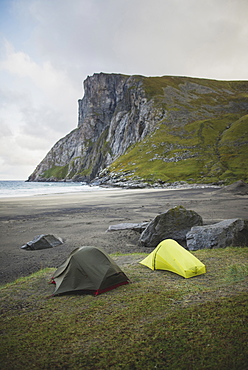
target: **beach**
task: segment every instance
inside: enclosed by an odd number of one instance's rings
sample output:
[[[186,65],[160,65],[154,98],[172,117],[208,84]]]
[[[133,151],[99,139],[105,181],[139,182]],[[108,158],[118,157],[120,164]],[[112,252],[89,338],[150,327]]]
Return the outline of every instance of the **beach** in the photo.
[[[13,198],[0,198],[0,261],[1,265],[0,280],[1,285],[14,280],[22,276],[26,276],[41,269],[48,267],[56,268],[65,260],[72,250],[78,247],[89,245],[103,248],[108,253],[124,253],[145,252],[149,253],[151,249],[140,246],[138,242],[140,233],[130,230],[126,230],[107,232],[108,226],[123,223],[138,223],[151,221],[157,215],[179,205],[183,206],[187,209],[196,211],[203,219],[204,224],[209,224],[232,218],[248,218],[248,196],[222,193],[218,190],[213,188],[178,189],[174,190],[158,189],[123,189],[117,188],[86,192],[72,193]],[[64,243],[58,247],[42,250],[28,251],[20,248],[39,234],[51,234],[61,237]]]

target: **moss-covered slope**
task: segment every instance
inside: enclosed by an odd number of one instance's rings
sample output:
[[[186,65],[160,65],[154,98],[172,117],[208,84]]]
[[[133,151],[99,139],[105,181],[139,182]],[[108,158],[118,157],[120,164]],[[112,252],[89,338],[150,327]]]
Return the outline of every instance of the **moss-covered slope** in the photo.
[[[109,171],[115,173],[125,173],[127,178],[138,178],[150,182],[158,181],[159,180],[164,182],[185,181],[191,183],[204,182],[206,183],[224,181],[230,183],[241,178],[248,181],[248,152],[247,148],[248,140],[248,115],[242,116],[240,119],[238,114],[228,114],[218,118],[198,121],[186,124],[183,128],[172,128],[163,124],[160,125],[154,134],[134,146],[124,155],[119,158],[109,167]]]
[[[248,180],[248,117],[247,113],[248,103],[248,82],[236,81],[231,82],[177,77],[145,78],[144,83],[147,95],[158,105],[164,106],[168,113],[167,117],[150,136],[130,147],[128,151],[109,166],[108,171],[110,176],[135,179],[152,183],[157,181],[169,183],[177,181],[186,181],[190,183],[198,183],[203,182],[207,183],[218,182],[230,183],[239,179]],[[206,116],[205,120],[196,118],[200,117]]]

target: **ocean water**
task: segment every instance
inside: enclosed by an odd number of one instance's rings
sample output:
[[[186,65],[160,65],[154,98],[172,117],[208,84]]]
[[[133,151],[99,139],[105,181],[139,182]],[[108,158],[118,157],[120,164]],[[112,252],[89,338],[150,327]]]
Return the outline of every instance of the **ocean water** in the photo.
[[[77,182],[36,182],[14,181],[0,181],[0,198],[29,196],[42,195],[68,193],[82,192],[89,191],[94,191],[102,188],[95,186],[90,186],[83,183]]]

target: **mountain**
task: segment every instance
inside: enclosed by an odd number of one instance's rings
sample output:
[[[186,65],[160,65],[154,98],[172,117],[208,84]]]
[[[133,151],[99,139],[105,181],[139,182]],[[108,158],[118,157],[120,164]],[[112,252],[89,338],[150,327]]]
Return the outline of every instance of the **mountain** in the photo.
[[[158,77],[130,76],[119,74],[111,74],[99,73],[89,77],[84,82],[84,97],[78,101],[78,127],[56,143],[29,177],[27,181],[92,181],[100,183],[122,183],[130,180],[147,183],[172,183],[176,181],[186,181],[190,183],[230,183],[239,179],[248,180],[247,146],[248,142],[248,81],[222,81],[185,77],[166,76]]]

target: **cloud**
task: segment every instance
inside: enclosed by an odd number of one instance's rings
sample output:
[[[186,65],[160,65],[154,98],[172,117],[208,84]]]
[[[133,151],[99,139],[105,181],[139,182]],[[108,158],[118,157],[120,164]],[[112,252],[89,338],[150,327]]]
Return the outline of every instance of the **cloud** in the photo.
[[[26,179],[36,166],[44,157],[48,147],[51,147],[54,143],[57,132],[53,130],[52,122],[45,127],[42,128],[40,123],[40,132],[37,131],[37,127],[34,123],[34,119],[36,112],[35,110],[31,111],[29,100],[25,95],[18,94],[17,92],[6,89],[5,91],[0,90],[0,130],[1,134],[0,139],[0,179]],[[44,116],[41,113],[39,116],[42,121]],[[24,112],[27,107],[29,112]],[[28,120],[28,115],[30,118],[30,123]],[[33,118],[31,123],[31,117]]]
[[[55,142],[77,126],[77,100],[83,96],[82,80],[96,72],[154,75],[181,75],[220,79],[248,79],[248,51],[247,47],[248,31],[248,0],[103,0],[10,0],[0,2],[0,76],[1,80],[0,103],[0,123],[3,136],[1,154],[5,164],[4,175],[9,162],[11,177],[16,160],[16,173],[20,173],[20,163],[32,162],[35,167]],[[29,175],[30,166],[23,167],[24,178]]]
[[[0,71],[2,72],[3,82],[0,94],[1,139],[1,148],[0,153],[2,160],[2,164],[0,172],[0,178],[4,176],[9,165],[10,175],[12,179],[13,166],[16,165],[17,172],[20,173],[20,168],[23,167],[23,173],[22,178],[26,178],[35,167],[43,158],[53,144],[63,136],[76,127],[77,123],[77,102],[81,88],[76,90],[70,80],[66,72],[54,68],[49,61],[38,64],[30,56],[23,52],[15,51],[13,46],[9,42],[5,41],[5,52],[4,57],[0,62]],[[8,141],[6,144],[6,136]]]
[[[246,17],[248,10],[248,2],[244,0],[156,0],[152,1],[148,0],[74,0],[70,2],[66,0],[19,0],[16,4],[19,15],[29,23],[34,25],[32,32],[26,43],[26,49],[32,44],[32,52],[39,59],[43,60],[43,72],[49,76],[55,70],[64,72],[75,87],[79,80],[83,79],[90,74],[101,71],[155,75],[173,74],[180,75],[195,75],[195,67],[198,72],[199,77],[236,79],[237,78],[247,78],[247,71],[237,68],[244,58],[248,58],[246,49],[248,28]],[[26,66],[37,75],[36,68],[30,60],[23,58],[26,62]],[[226,72],[219,75],[220,71],[219,67],[223,62],[229,67]]]
[[[27,54],[16,55],[24,66],[23,71],[36,76],[35,80],[43,85],[47,79],[36,77],[45,75],[51,77],[51,87],[60,80],[71,80],[69,85],[78,91],[78,83],[88,75],[99,71],[133,74],[157,75],[172,74],[224,79],[245,79],[248,74],[245,70],[243,60],[248,58],[247,44],[248,28],[246,17],[248,10],[247,0],[208,0],[153,0],[107,0],[103,1],[95,0],[74,0],[70,2],[66,0],[19,0],[16,10],[20,16],[34,26],[31,34],[26,41]],[[30,48],[36,58],[42,60],[42,64],[36,65],[29,55]],[[225,69],[220,68],[225,63]],[[42,68],[42,73],[36,73]]]
[[[50,61],[42,62],[38,64],[26,53],[19,51],[15,51],[13,46],[6,40],[5,43],[5,58],[0,63],[0,69],[7,71],[11,75],[15,77],[17,82],[20,78],[20,84],[25,88],[26,85],[30,86],[37,94],[38,92],[39,103],[45,103],[59,109],[60,106],[64,112],[72,112],[71,107],[66,110],[66,106],[70,107],[80,91],[74,89],[74,87],[66,72],[53,67]]]
[[[6,125],[4,121],[3,123],[0,119],[0,127],[1,137],[5,139],[12,136],[12,133],[10,129],[7,124]]]

